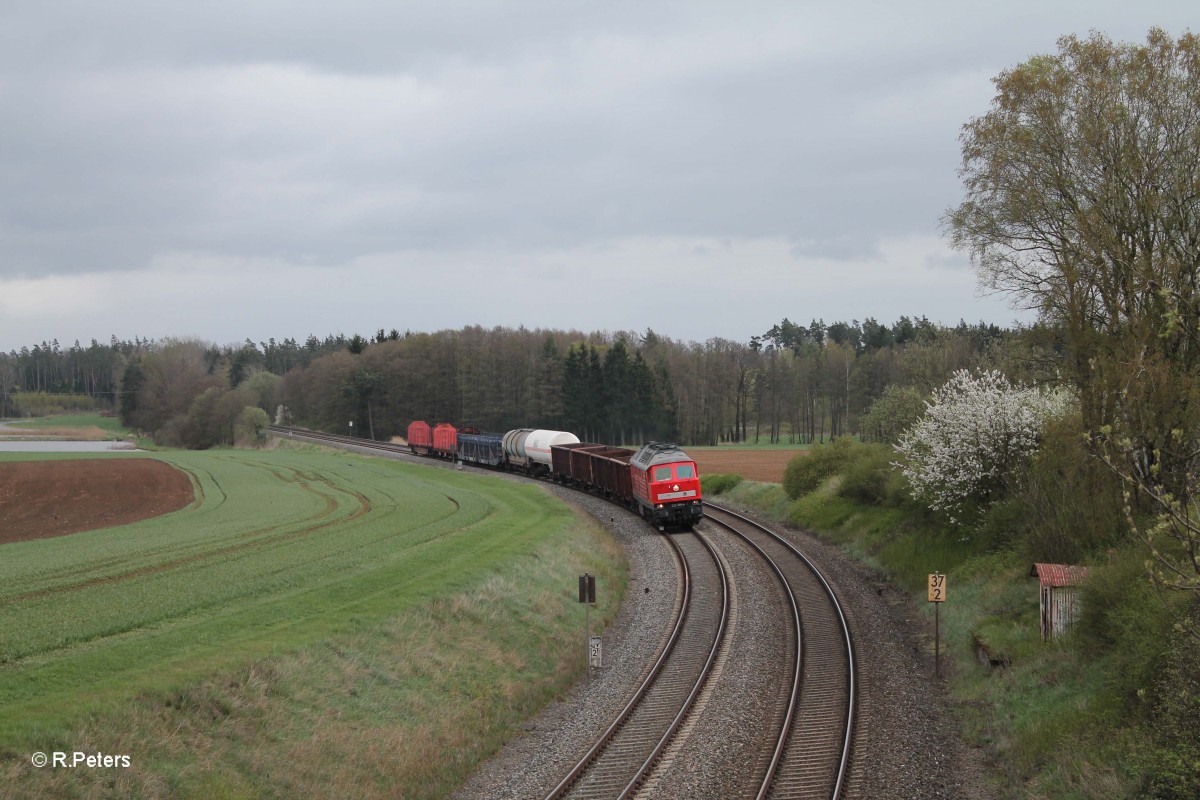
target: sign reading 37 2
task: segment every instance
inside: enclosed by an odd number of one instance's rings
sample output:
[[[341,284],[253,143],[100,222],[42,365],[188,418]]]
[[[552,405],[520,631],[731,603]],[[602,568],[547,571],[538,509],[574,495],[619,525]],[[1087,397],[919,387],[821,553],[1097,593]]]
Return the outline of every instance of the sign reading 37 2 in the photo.
[[[947,592],[946,575],[939,573],[928,574],[928,601],[938,603],[947,601]]]

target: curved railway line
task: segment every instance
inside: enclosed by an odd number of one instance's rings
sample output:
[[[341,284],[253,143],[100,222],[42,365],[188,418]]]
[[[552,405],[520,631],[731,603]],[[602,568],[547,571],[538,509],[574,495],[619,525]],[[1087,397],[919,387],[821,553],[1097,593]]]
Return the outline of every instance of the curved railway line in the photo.
[[[784,670],[786,674],[774,683],[784,687],[771,704],[774,710],[762,734],[760,764],[752,785],[729,787],[729,796],[764,798],[840,798],[845,794],[854,734],[857,687],[853,641],[846,618],[831,587],[814,564],[782,536],[730,510],[706,503],[704,520],[696,532],[666,536],[676,557],[680,580],[671,632],[620,713],[545,798],[551,800],[562,798],[623,798],[635,796],[680,732],[706,686],[719,654],[728,654],[731,583],[719,551],[743,541],[773,575],[788,611],[788,654],[782,663],[763,664],[762,669]],[[287,428],[270,428],[274,435],[376,452],[410,455],[406,446]]]
[[[626,798],[632,796],[680,727],[709,676],[725,635],[730,609],[728,577],[712,545],[700,534],[686,534],[670,541],[682,573],[681,594],[672,635],[626,707],[562,781],[547,796],[547,800],[566,797],[585,798]]]
[[[755,798],[840,798],[845,790],[854,731],[857,684],[853,644],[847,620],[832,589],[815,565],[786,539],[745,517],[713,504],[706,504],[706,519],[742,539],[766,561],[780,581],[793,613],[799,654],[793,663],[791,688],[776,735],[770,764]]]

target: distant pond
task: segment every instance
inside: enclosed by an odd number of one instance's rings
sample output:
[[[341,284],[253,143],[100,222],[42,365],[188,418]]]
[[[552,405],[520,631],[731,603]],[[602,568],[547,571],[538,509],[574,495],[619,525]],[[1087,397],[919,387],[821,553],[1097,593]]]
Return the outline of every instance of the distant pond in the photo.
[[[117,451],[134,451],[138,449],[126,441],[77,441],[55,440],[12,440],[0,439],[0,452],[83,453]]]

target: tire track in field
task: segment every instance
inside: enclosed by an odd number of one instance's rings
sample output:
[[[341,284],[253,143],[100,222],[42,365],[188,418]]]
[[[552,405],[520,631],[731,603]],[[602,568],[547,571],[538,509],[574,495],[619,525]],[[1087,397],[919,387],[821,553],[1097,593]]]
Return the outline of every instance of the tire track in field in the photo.
[[[168,571],[181,567],[262,549],[305,537],[320,531],[361,518],[373,510],[369,498],[359,492],[339,487],[320,475],[305,475],[298,470],[292,470],[298,478],[290,479],[271,470],[277,479],[294,484],[302,490],[320,498],[325,507],[307,521],[327,520],[314,525],[309,525],[280,536],[272,536],[268,534],[295,523],[281,523],[254,529],[243,534],[239,538],[256,537],[251,541],[246,541],[176,558],[117,574],[105,576],[9,596],[5,598],[8,603],[56,596],[97,586],[111,584]],[[329,520],[339,507],[336,497],[319,491],[311,485],[310,481],[326,485],[336,494],[341,494],[354,498],[357,508],[347,516]]]
[[[180,510],[197,510],[210,501],[199,474],[206,475],[217,490],[216,494],[219,498],[211,508],[218,508],[226,502],[228,498],[213,474],[209,471],[194,467],[188,467],[168,462],[188,476],[193,487],[194,501]],[[54,579],[65,579],[73,576],[91,574],[129,559],[127,555],[117,555],[106,558],[93,560],[76,568],[55,572]],[[140,552],[140,556],[151,556],[158,552],[177,548],[149,548]],[[24,595],[18,595],[14,597],[36,596],[36,592],[31,592]]]
[[[291,474],[272,473],[275,479],[304,485],[307,490],[325,496],[320,487],[327,487],[337,493],[355,497],[356,507],[347,516],[314,524],[286,535],[237,546],[227,547],[186,558],[179,558],[143,569],[131,570],[126,574],[86,582],[76,586],[60,588],[56,591],[29,592],[16,598],[56,596],[61,597],[70,590],[105,584],[117,584],[130,579],[162,573],[176,566],[199,563],[201,568],[210,567],[209,559],[245,551],[237,557],[245,560],[245,553],[261,550],[357,519],[377,509],[404,516],[406,502],[392,495],[390,483],[384,482],[382,486],[372,485],[387,501],[373,503],[369,497],[348,488],[357,480],[352,474],[330,468],[319,475],[293,470]],[[376,588],[364,594],[357,591],[332,605],[326,605],[328,593],[358,580],[362,577],[334,570],[319,585],[299,584],[296,591],[310,592],[320,607],[319,614],[344,611],[395,590],[394,582],[386,585],[375,582]],[[90,646],[101,640],[123,637],[142,629],[153,629],[164,626],[189,625],[187,621],[203,610],[202,616],[210,616],[210,608],[218,609],[212,619],[225,616],[232,606],[226,601],[216,606],[206,603],[192,607],[181,615],[172,615],[152,623],[140,622],[68,642],[64,646],[83,644]],[[498,510],[490,501],[483,509],[477,509],[444,492],[428,491],[436,487],[427,485],[422,488],[429,498],[444,496],[453,509],[412,529],[395,529],[378,538],[377,544],[386,544],[387,540],[405,536],[428,526],[437,527],[461,514],[481,511],[486,518]],[[438,533],[414,546],[416,551],[424,550],[452,533],[458,534],[473,527],[480,520],[474,520],[464,529]],[[304,613],[295,618],[280,621],[280,625],[289,626],[310,618],[314,614]],[[488,551],[503,544],[480,540],[474,550]],[[435,573],[449,569],[459,560],[451,558],[436,566]],[[326,555],[292,563],[289,568],[322,560]],[[269,553],[260,557],[263,566],[271,566]],[[261,577],[286,570],[281,568],[259,573]],[[327,517],[328,513],[318,512],[310,521]],[[336,541],[335,537],[323,537],[322,542]],[[48,653],[62,648],[57,647],[43,652]],[[348,545],[342,549],[348,552],[353,549]],[[378,472],[380,477],[391,477]],[[25,661],[25,655],[16,661]]]
[[[453,507],[453,512],[446,517],[449,517],[461,512],[462,508],[461,503],[454,497],[441,491],[441,496],[445,498]],[[360,469],[374,475],[387,479],[393,479],[395,474],[367,467],[360,467]],[[392,501],[399,507],[401,500],[393,495],[387,492],[384,487],[377,487],[378,491]],[[418,484],[432,489],[435,485],[421,480]],[[350,481],[350,476],[340,472],[335,472],[338,476]]]

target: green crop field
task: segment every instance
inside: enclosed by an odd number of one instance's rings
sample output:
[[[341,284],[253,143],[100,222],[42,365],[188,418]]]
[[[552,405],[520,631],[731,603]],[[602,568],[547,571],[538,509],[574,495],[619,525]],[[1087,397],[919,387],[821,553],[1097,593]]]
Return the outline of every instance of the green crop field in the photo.
[[[612,587],[601,615],[614,614],[625,575],[618,551],[602,532],[536,486],[377,459],[307,452],[210,451],[156,454],[191,475],[198,500],[182,511],[137,524],[0,546],[0,781],[16,796],[281,796],[318,795],[435,797],[449,790],[523,718],[569,684],[581,669],[581,631],[572,593],[576,574],[591,570]],[[31,767],[32,752],[81,751],[131,756],[128,768],[80,770]]]
[[[97,427],[112,433],[119,434],[127,432],[116,417],[102,415],[95,412],[83,412],[72,414],[58,414],[50,416],[7,420],[6,424],[16,427],[43,428]]]

